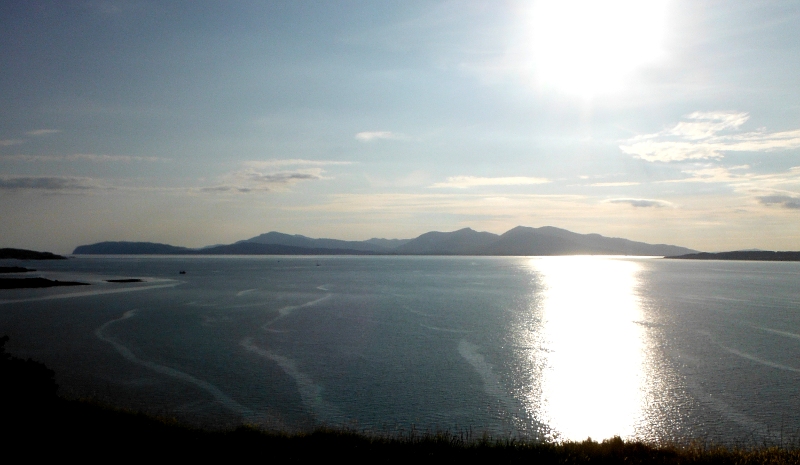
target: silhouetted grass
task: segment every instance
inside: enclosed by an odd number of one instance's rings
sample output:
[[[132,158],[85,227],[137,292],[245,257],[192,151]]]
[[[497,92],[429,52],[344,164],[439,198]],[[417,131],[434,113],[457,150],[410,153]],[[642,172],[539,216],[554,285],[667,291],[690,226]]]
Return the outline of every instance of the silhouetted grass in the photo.
[[[589,440],[578,442],[547,442],[510,439],[494,439],[488,436],[472,439],[466,433],[409,433],[393,436],[330,428],[322,428],[303,433],[266,432],[246,425],[231,431],[210,431],[184,426],[172,420],[101,406],[91,402],[60,399],[45,416],[37,415],[35,421],[19,420],[11,424],[4,422],[3,442],[8,445],[4,450],[22,450],[34,457],[62,458],[67,456],[104,457],[109,460],[158,457],[165,458],[229,460],[235,458],[255,458],[268,462],[291,463],[308,463],[326,461],[344,461],[348,463],[464,463],[617,464],[800,464],[800,450],[795,447],[768,447],[734,448],[702,444],[676,445],[656,445],[614,438],[599,442]]]

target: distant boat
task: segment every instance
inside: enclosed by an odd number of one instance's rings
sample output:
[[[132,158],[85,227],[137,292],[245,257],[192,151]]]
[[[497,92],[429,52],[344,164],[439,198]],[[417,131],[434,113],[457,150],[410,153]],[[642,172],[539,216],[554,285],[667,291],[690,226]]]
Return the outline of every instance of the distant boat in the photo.
[[[178,272],[180,273],[178,274],[182,274],[180,275],[186,274],[186,271],[182,270]]]

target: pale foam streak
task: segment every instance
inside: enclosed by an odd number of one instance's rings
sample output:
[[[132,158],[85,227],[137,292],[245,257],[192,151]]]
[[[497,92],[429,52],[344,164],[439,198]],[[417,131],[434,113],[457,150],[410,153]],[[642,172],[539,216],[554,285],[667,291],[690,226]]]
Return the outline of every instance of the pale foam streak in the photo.
[[[119,318],[106,322],[95,330],[95,335],[100,339],[110,344],[126,359],[131,362],[142,366],[156,372],[194,385],[204,390],[210,394],[219,402],[230,410],[242,416],[247,420],[255,420],[256,416],[253,411],[235,401],[211,383],[194,377],[186,373],[173,368],[138,358],[132,351],[114,339],[105,335],[103,331],[111,325],[135,316],[136,310],[131,310],[126,312]]]
[[[484,386],[484,391],[491,396],[501,399],[506,395],[501,383],[496,376],[492,367],[478,351],[478,346],[468,342],[466,339],[460,339],[458,346],[458,352],[475,370],[481,376]]]
[[[300,305],[283,307],[278,310],[279,315],[266,323],[262,325],[262,329],[266,329],[277,321],[289,315],[294,311],[298,309],[310,307],[318,304],[331,298],[333,294],[326,294],[325,296],[305,303]]]
[[[240,341],[240,345],[247,350],[274,362],[289,376],[296,382],[302,403],[309,412],[316,417],[324,422],[331,422],[338,418],[342,418],[341,413],[336,407],[324,401],[321,394],[323,388],[315,384],[312,378],[298,369],[295,361],[287,357],[282,356],[261,348],[255,345],[252,338],[248,337]]]
[[[174,283],[154,285],[150,286],[130,287],[118,289],[95,290],[89,291],[60,294],[22,299],[8,300],[0,300],[0,304],[18,303],[49,300],[102,295],[158,289],[172,287],[182,284],[181,282],[174,282]]]
[[[706,391],[704,387],[696,380],[688,376],[684,381],[689,389],[696,393],[697,399],[730,420],[753,432],[757,432],[761,435],[770,437],[774,440],[779,440],[780,436],[775,433],[771,433],[769,428],[764,424],[730,407],[726,402]]]
[[[251,293],[257,290],[257,288],[252,288],[254,289],[249,289],[240,291],[236,293],[236,297],[240,297],[247,294]]]
[[[736,355],[740,357],[763,365],[782,370],[798,373],[800,373],[800,369],[795,368],[788,366],[772,362],[768,360],[762,359],[758,357],[727,347],[720,344],[716,344],[721,348],[726,351],[732,354]]]
[[[800,334],[782,331],[764,327],[755,327],[758,329],[767,332],[786,337],[800,340]]]
[[[750,354],[728,347],[717,342],[713,335],[706,331],[698,331],[702,334],[706,335],[711,341],[715,345],[732,354],[765,366],[791,372],[800,373],[800,369],[780,364],[754,356]]]
[[[503,384],[495,374],[492,365],[485,360],[484,356],[478,352],[479,347],[469,342],[465,339],[460,339],[458,346],[458,352],[473,368],[479,375],[483,382],[484,391],[491,397],[501,402],[506,414],[510,415],[513,419],[516,416],[515,412],[519,412],[519,406],[510,398],[508,393]],[[514,435],[520,433],[514,428]],[[516,422],[511,422],[512,426]]]
[[[459,333],[463,334],[466,333],[470,333],[470,331],[455,329],[444,328],[432,326],[427,325],[420,323],[420,326],[430,330],[443,332],[454,333]]]

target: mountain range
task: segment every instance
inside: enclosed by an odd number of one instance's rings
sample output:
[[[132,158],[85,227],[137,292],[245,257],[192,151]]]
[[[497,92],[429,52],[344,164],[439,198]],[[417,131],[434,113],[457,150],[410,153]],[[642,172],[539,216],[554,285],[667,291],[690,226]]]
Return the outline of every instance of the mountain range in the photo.
[[[643,243],[620,238],[611,238],[596,234],[579,234],[564,229],[548,226],[537,228],[519,226],[499,235],[466,228],[451,232],[429,232],[412,239],[381,239],[375,238],[363,241],[349,241],[292,235],[276,232],[270,232],[231,244],[210,246],[197,249],[147,242],[104,242],[76,247],[72,254],[145,254],[208,255],[471,255],[504,256],[591,255],[675,256],[697,252],[691,249],[672,245]]]

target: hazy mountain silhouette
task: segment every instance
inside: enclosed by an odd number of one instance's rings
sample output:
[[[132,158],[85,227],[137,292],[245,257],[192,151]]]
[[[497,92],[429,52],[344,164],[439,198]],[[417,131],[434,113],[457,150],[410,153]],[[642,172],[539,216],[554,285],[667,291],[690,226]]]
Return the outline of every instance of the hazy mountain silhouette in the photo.
[[[206,248],[196,251],[195,254],[214,255],[357,255],[378,254],[380,253],[367,250],[336,248],[304,247],[276,244],[265,244],[242,241],[233,244]]]
[[[491,255],[510,256],[591,254],[596,255],[681,255],[697,252],[687,248],[662,244],[650,244],[619,238],[610,238],[595,234],[580,234],[558,228],[548,226],[537,228],[518,226],[501,235],[465,228],[450,232],[429,232],[410,240],[371,239],[364,241],[348,241],[332,239],[315,239],[304,236],[271,232],[228,245],[218,245],[196,249],[144,242],[105,242],[77,247],[73,254],[205,254],[217,255],[236,254],[261,255],[389,254],[398,255]]]
[[[402,240],[372,239],[365,241],[348,241],[322,238],[318,239],[311,238],[301,235],[292,235],[276,232],[270,232],[245,240],[237,242],[240,243],[252,243],[281,245],[299,247],[325,249],[346,249],[362,251],[379,252],[387,252],[407,241]]]
[[[579,234],[563,229],[548,226],[537,228],[518,226],[501,235],[497,241],[490,245],[486,252],[491,255],[569,255],[582,254],[637,255],[654,256],[692,253],[690,249],[672,245],[643,243],[620,238],[611,238],[596,234]]]
[[[197,254],[196,250],[188,248],[158,243],[144,242],[110,241],[87,245],[77,246],[73,254],[126,254],[134,255],[143,254],[171,254],[169,255]]]
[[[498,235],[486,232],[477,232],[468,227],[452,232],[428,232],[394,249],[394,253],[416,255],[484,255],[487,247],[498,239]]]

